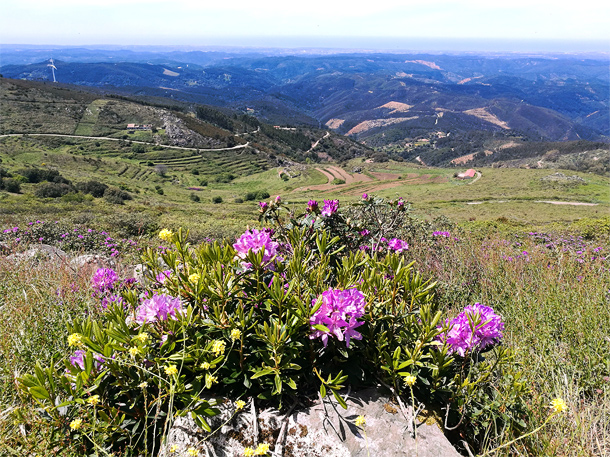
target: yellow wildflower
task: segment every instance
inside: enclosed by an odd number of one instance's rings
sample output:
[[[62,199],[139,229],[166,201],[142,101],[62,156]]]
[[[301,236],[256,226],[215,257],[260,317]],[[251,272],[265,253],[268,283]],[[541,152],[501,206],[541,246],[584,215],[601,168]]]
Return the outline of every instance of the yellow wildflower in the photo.
[[[236,409],[239,410],[243,409],[245,407],[246,403],[245,401],[241,400],[237,400],[235,403]]]
[[[201,368],[205,370],[209,370],[211,366],[208,362],[205,362],[201,364]]]
[[[158,236],[163,240],[168,242],[171,241],[172,235],[173,237],[173,232],[170,230],[166,229],[162,229],[159,233]]]
[[[254,455],[266,455],[270,448],[270,445],[267,443],[260,443],[254,451]]]
[[[213,384],[217,383],[218,381],[217,377],[216,377],[212,375],[208,375],[210,376],[206,376],[205,388],[209,389],[211,388]]]
[[[230,334],[230,338],[233,340],[237,340],[241,338],[241,331],[238,329],[233,329]]]
[[[68,344],[71,346],[78,346],[76,347],[82,346],[82,335],[81,335],[77,333],[74,333],[68,336]]]
[[[140,351],[138,347],[131,347],[129,350],[129,354],[133,357],[137,356],[138,355]]]
[[[195,456],[199,455],[199,452],[194,448],[192,447],[188,449],[187,452],[188,455],[191,456],[195,457]]]
[[[243,452],[243,455],[247,457],[250,457],[255,455],[255,450],[250,447],[246,447]]]
[[[72,430],[77,430],[81,428],[82,426],[82,419],[75,419],[69,425]]]
[[[362,415],[361,415],[357,417],[355,421],[355,425],[358,427],[363,427],[366,423],[365,417]]]
[[[170,447],[169,452],[172,453],[176,453],[178,449],[178,445],[174,444]]]
[[[141,332],[143,333],[139,333],[136,337],[135,335],[135,339],[143,344],[144,344],[148,341],[149,337],[148,333],[144,332]]]
[[[94,406],[100,403],[100,399],[99,395],[94,395],[90,397],[89,397],[87,401],[89,404]]]
[[[554,398],[556,399],[552,400],[551,405],[552,408],[555,412],[560,413],[568,409],[568,407],[564,400],[560,398]]]
[[[411,387],[412,386],[414,385],[416,381],[416,377],[412,375],[408,375],[404,377],[404,381],[406,385]]]
[[[148,383],[144,381],[145,382],[143,382],[138,385],[139,388],[146,389],[148,387]]]
[[[212,345],[211,352],[216,356],[218,356],[224,354],[226,345],[227,344],[223,341],[219,340],[215,340]]]
[[[165,366],[164,369],[165,373],[169,376],[176,375],[178,372],[176,365],[167,365],[169,366]]]
[[[190,275],[189,274],[188,281],[192,283],[198,283],[199,279],[200,279],[200,275],[198,273],[194,273]]]

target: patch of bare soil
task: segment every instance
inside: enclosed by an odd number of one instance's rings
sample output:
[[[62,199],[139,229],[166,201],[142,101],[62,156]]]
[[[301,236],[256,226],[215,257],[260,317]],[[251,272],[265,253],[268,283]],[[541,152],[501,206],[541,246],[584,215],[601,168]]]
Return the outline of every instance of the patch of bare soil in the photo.
[[[477,108],[473,109],[464,111],[464,114],[472,115],[487,122],[491,123],[500,127],[504,129],[510,129],[506,122],[501,120],[494,115],[489,112],[484,108]]]
[[[561,205],[582,206],[596,206],[599,204],[592,203],[578,202],[574,202],[554,201],[535,201],[538,203],[545,203],[557,205]]]
[[[345,121],[346,120],[335,118],[328,120],[325,124],[328,128],[333,129],[338,129]]]
[[[454,159],[450,162],[458,165],[462,165],[473,160],[475,155],[475,153],[471,153],[473,154],[468,154]]]
[[[407,105],[409,104],[393,101],[392,101],[378,107],[376,108],[378,109],[387,108],[385,109],[389,109],[393,110],[388,114],[393,114],[399,112],[407,112],[411,107],[412,109],[413,105]]]
[[[518,145],[518,143],[514,142],[511,142],[504,144],[498,147],[500,148],[497,149],[505,149],[513,147]]]
[[[427,67],[438,70],[441,70],[441,66],[440,68],[436,63],[428,61],[422,60],[408,60],[404,62],[407,63],[416,63],[427,66]]]
[[[382,172],[371,172],[371,174],[381,181],[393,180],[397,180],[400,176],[399,174],[390,173]]]
[[[382,127],[418,118],[418,116],[414,116],[410,117],[393,118],[385,119],[376,119],[364,121],[360,123],[351,129],[347,134],[348,135],[360,133],[378,127]]]

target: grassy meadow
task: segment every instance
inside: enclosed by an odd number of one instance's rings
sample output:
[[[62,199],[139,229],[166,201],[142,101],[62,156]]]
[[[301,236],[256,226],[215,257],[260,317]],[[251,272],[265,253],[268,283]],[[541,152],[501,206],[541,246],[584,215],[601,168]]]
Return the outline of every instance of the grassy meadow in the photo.
[[[54,168],[73,183],[93,179],[129,192],[133,198],[121,205],[80,193],[70,193],[58,198],[35,197],[36,183],[21,183],[21,193],[0,192],[0,229],[23,227],[34,220],[108,232],[113,238],[132,238],[138,247],[119,252],[118,270],[137,262],[139,248],[159,244],[154,235],[162,228],[190,228],[193,240],[233,238],[258,222],[257,192],[280,195],[288,208],[300,213],[309,199],[356,201],[364,191],[388,198],[405,197],[417,218],[443,222],[452,234],[437,250],[425,243],[412,245],[406,255],[425,276],[438,280],[437,305],[454,315],[466,305],[481,301],[503,316],[506,326],[503,344],[515,348],[515,359],[525,374],[528,390],[525,434],[546,422],[552,398],[562,397],[570,408],[536,433],[487,455],[501,456],[554,456],[577,457],[610,455],[610,190],[608,177],[557,170],[582,180],[547,180],[554,170],[487,168],[476,182],[454,179],[455,169],[430,169],[404,163],[369,163],[357,158],[340,167],[355,181],[332,185],[326,175],[336,163],[280,166],[247,150],[190,153],[177,157],[147,145],[143,152],[127,141],[75,140],[68,143],[51,138],[0,138],[0,166],[14,174],[24,167]],[[66,324],[78,318],[100,312],[91,297],[91,269],[76,269],[53,260],[36,263],[15,263],[2,256],[0,260],[0,306],[4,317],[0,323],[0,455],[79,455],[73,448],[59,446],[58,431],[48,427],[45,416],[15,388],[15,377],[32,372],[35,363],[47,364],[68,353]],[[25,249],[4,233],[7,253]],[[509,443],[490,439],[489,450]],[[549,204],[541,201],[585,203],[594,205]],[[87,127],[82,121],[78,128],[85,135]],[[93,125],[96,112],[94,108],[89,115]]]

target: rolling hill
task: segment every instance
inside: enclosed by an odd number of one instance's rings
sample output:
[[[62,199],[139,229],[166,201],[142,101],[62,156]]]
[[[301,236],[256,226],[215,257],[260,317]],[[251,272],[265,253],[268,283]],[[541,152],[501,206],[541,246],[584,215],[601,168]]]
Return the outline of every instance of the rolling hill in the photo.
[[[82,49],[72,56],[61,54],[67,61],[56,60],[58,80],[64,83],[101,88],[144,97],[155,96],[188,102],[214,105],[252,114],[269,123],[314,126],[324,125],[374,147],[382,148],[424,138],[439,131],[449,134],[483,131],[540,141],[607,140],[610,134],[609,89],[606,59],[577,56],[466,55],[362,54],[283,56],[189,52],[148,53],[149,60],[144,62],[147,53],[119,54],[126,62],[108,62],[108,55],[92,52],[90,58]],[[22,65],[5,65],[0,68],[2,75],[12,78],[49,81],[51,76],[47,61]],[[93,54],[107,61],[91,62]]]

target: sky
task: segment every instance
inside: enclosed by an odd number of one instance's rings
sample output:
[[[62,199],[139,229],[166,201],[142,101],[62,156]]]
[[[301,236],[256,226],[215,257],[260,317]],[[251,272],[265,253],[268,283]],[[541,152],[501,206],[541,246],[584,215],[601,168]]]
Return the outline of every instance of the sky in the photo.
[[[4,2],[0,9],[0,44],[71,45],[113,44],[118,45],[183,45],[200,46],[221,45],[240,46],[389,48],[393,47],[458,46],[490,46],[494,43],[514,43],[515,48],[528,46],[524,43],[563,43],[567,47],[586,49],[594,45],[597,51],[610,49],[610,2],[601,0],[561,1],[557,0],[352,0],[348,2],[323,0],[288,1],[270,0],[173,0],[20,0]]]

